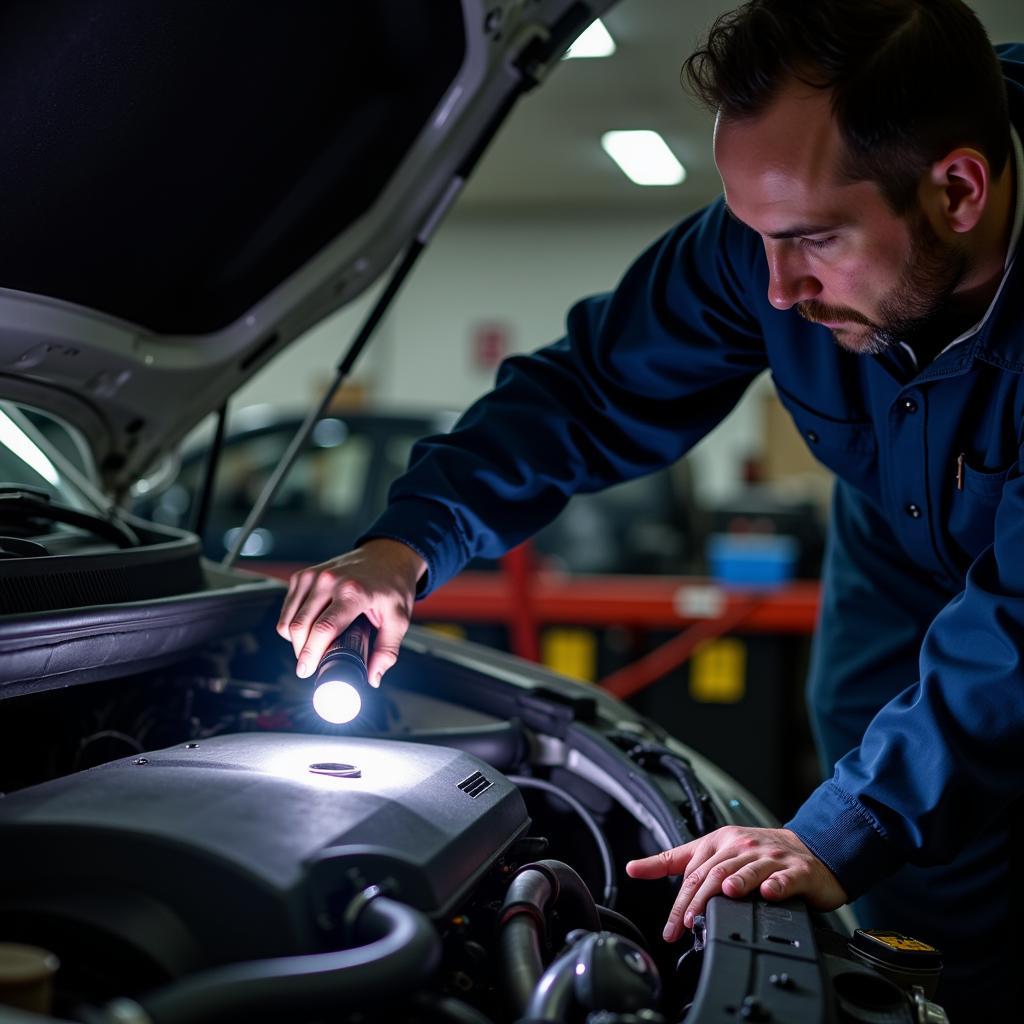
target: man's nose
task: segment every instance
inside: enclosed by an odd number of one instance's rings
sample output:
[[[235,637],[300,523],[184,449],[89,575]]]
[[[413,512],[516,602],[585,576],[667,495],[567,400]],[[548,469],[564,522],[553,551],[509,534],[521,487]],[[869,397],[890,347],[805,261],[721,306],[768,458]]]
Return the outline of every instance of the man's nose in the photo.
[[[789,239],[781,242],[766,242],[766,253],[769,269],[768,299],[774,307],[783,310],[788,309],[800,302],[816,298],[822,291],[822,285],[815,276],[808,272],[803,255],[793,250],[793,244]]]

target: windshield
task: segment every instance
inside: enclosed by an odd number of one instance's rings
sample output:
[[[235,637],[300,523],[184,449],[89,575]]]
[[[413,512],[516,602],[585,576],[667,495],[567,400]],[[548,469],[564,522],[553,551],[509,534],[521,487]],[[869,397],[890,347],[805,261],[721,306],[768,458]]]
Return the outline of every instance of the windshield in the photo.
[[[75,485],[68,474],[84,470],[82,450],[70,428],[51,417],[9,402],[0,402],[0,488],[26,487],[45,492],[54,502],[84,511],[94,511],[95,507]]]

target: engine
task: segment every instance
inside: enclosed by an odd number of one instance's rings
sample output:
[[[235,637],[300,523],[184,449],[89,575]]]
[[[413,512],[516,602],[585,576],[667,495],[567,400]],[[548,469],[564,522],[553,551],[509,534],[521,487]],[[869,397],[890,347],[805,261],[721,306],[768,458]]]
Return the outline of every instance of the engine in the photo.
[[[102,1024],[224,1024],[238,1020],[292,1024],[432,1023],[699,1024],[730,1019],[804,1022],[915,1020],[913,1004],[883,963],[856,958],[841,922],[809,912],[798,900],[781,905],[715,898],[684,940],[669,947],[659,939],[675,882],[636,882],[623,873],[626,860],[678,844],[725,823],[766,824],[763,812],[735,783],[620,704],[574,684],[487,652],[412,633],[368,721],[327,728],[311,717],[308,687],[249,647],[144,674],[6,702],[0,760],[7,795],[0,804],[0,1002],[42,1011],[18,1020]],[[13,985],[3,950],[38,951],[36,965]]]

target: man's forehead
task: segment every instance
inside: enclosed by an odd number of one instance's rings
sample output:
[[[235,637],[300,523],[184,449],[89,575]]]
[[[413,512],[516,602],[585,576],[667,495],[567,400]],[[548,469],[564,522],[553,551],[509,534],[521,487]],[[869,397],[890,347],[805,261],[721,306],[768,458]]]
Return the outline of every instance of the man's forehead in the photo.
[[[867,198],[841,174],[843,150],[841,135],[832,113],[828,92],[795,82],[782,89],[764,113],[740,119],[717,118],[715,129],[715,157],[728,204],[737,218],[769,236],[783,237],[816,232],[803,229],[835,227],[852,219],[857,203]]]
[[[724,162],[748,166],[754,165],[766,175],[779,180],[796,177],[819,186],[835,181],[843,153],[841,134],[831,108],[830,93],[797,83],[783,87],[769,106],[757,115],[734,119],[719,116],[716,120],[714,139],[715,157],[721,171]]]

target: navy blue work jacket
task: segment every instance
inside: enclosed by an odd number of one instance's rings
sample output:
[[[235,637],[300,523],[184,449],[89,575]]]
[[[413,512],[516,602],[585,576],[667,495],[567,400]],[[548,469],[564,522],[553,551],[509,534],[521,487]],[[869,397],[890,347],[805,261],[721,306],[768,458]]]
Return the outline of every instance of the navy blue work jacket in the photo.
[[[892,355],[855,356],[840,349],[827,329],[769,305],[767,265],[759,236],[728,216],[721,200],[680,223],[639,258],[612,293],[581,301],[569,312],[566,337],[534,354],[507,360],[493,391],[470,408],[450,435],[426,439],[414,449],[409,471],[392,487],[389,507],[366,535],[398,538],[421,553],[428,565],[424,594],[455,574],[472,556],[497,556],[547,524],[575,492],[592,491],[656,469],[679,458],[723,418],[755,376],[768,367],[784,404],[818,460],[875,502],[914,564],[955,595],[930,625],[922,645],[919,678],[877,715],[857,748],[837,764],[833,778],[816,789],[790,824],[853,897],[903,862],[944,863],[1024,791],[1024,663],[1024,259],[1017,257],[993,312],[979,333],[945,352],[915,375]],[[1024,135],[1024,45],[1001,49],[1015,124]]]

